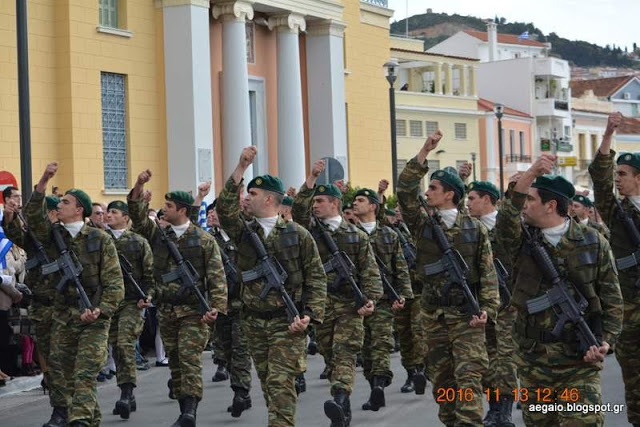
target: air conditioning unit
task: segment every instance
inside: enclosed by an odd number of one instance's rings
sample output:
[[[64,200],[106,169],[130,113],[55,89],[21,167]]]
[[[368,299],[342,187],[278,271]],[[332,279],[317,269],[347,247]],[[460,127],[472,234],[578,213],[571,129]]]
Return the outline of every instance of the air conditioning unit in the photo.
[[[623,99],[628,100],[632,99],[631,98],[631,94],[628,92],[624,92],[623,95]]]

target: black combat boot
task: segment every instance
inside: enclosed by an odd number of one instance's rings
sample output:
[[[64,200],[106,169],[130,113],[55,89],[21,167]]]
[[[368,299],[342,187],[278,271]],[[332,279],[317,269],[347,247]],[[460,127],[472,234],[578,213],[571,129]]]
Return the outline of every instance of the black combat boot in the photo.
[[[317,354],[318,350],[317,342],[312,338],[310,336],[310,340],[308,344],[307,352],[309,355],[313,355]]]
[[[225,381],[229,379],[229,375],[228,371],[226,367],[226,362],[219,361],[221,362],[219,363],[216,371],[212,378],[213,383],[214,382],[220,382]]]
[[[324,402],[324,410],[325,414],[331,421],[331,427],[348,427],[347,414],[347,408],[350,413],[350,407],[348,403],[349,398],[345,390],[339,389],[335,392],[333,399]]]
[[[197,410],[198,402],[197,398],[193,396],[188,396],[184,398],[184,403],[183,412],[180,421],[180,427],[196,427],[196,414]]]
[[[234,395],[232,403],[227,409],[228,412],[230,412],[232,417],[236,418],[240,417],[242,412],[251,408],[252,404],[250,396],[248,390],[243,388],[237,387],[234,390]]]
[[[362,356],[359,352],[356,357],[356,367],[363,367],[364,365],[364,361]]]
[[[489,410],[483,420],[484,427],[497,427],[497,419],[499,412],[499,402],[495,401],[495,397],[492,396],[489,402]]]
[[[182,413],[183,415],[184,409],[184,403],[185,403],[184,399],[179,399],[180,412],[180,416],[178,418],[171,426],[172,427],[181,427]]]
[[[425,392],[427,382],[427,378],[425,374],[424,368],[423,364],[417,367],[417,368],[415,373],[413,377],[413,383],[416,395],[423,395]]]
[[[385,402],[384,387],[386,386],[386,382],[385,378],[378,376],[373,376],[371,380],[370,379],[371,392],[369,400],[362,405],[362,410],[367,410],[378,411],[380,408],[385,406]]]
[[[330,370],[328,365],[325,365],[325,367],[322,373],[321,373],[319,378],[322,379],[328,379],[330,375]]]
[[[512,420],[513,396],[507,395],[509,396],[501,396],[498,405],[498,413],[496,419],[496,427],[516,427]]]
[[[123,419],[129,419],[130,413],[136,410],[136,406],[135,399],[133,396],[133,391],[134,385],[131,383],[125,383],[120,385],[121,391],[121,397],[116,403],[112,413],[115,415],[119,415]]]
[[[68,417],[67,408],[63,407],[54,407],[51,417],[49,421],[42,426],[45,427],[67,427],[67,421]]]
[[[173,400],[176,400],[177,398],[174,392],[173,386],[173,382],[171,378],[170,378],[167,383],[167,387],[169,388],[169,393],[168,397]]]
[[[407,393],[414,392],[414,388],[413,379],[416,372],[416,370],[414,369],[407,369],[407,379],[404,384],[401,388],[401,393]]]
[[[296,394],[298,395],[304,392],[306,392],[306,380],[304,376],[304,373],[301,374],[295,377],[295,386]]]

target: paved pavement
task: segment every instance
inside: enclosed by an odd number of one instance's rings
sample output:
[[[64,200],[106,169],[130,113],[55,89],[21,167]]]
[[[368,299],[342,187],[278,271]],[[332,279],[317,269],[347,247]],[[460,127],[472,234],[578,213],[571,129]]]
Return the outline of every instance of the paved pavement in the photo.
[[[405,379],[405,373],[401,366],[399,352],[392,355],[392,366],[395,376],[393,384],[386,389],[387,406],[378,412],[362,411],[360,406],[368,399],[369,387],[359,368],[357,373],[356,388],[352,397],[353,419],[352,426],[435,426],[440,425],[437,416],[437,406],[432,398],[430,385],[425,395],[403,394],[398,391]],[[99,396],[104,426],[169,426],[176,420],[179,411],[177,401],[168,400],[166,382],[169,376],[168,368],[153,366],[149,371],[139,372],[139,386],[135,391],[138,409],[127,423],[111,413],[115,402],[120,395],[114,379],[99,386]],[[204,398],[198,410],[198,425],[241,426],[267,426],[267,413],[255,372],[252,392],[253,408],[243,413],[240,418],[234,419],[225,411],[233,396],[228,382],[216,383],[210,382],[215,369],[209,352],[203,353],[205,386]],[[0,397],[0,426],[40,426],[49,418],[50,412],[48,397],[43,395],[40,389]],[[328,381],[318,379],[324,365],[320,355],[308,356],[307,391],[300,396],[297,415],[297,425],[306,427],[329,426],[323,411],[323,403],[329,396]],[[603,403],[624,404],[623,386],[619,366],[614,356],[607,356],[603,373]],[[625,410],[618,414],[606,414],[605,426],[628,426]],[[524,426],[520,411],[514,408],[514,420],[518,426]]]

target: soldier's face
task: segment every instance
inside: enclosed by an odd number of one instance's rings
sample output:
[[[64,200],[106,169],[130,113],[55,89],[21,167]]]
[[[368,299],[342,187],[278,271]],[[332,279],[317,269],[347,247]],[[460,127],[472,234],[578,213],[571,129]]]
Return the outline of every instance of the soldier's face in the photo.
[[[485,215],[486,206],[486,202],[485,197],[481,197],[476,191],[471,191],[467,198],[467,205],[469,212],[472,217],[480,217]]]
[[[219,220],[215,208],[209,211],[207,215],[207,226],[210,227],[219,227]]]
[[[111,209],[107,211],[106,220],[106,224],[112,229],[118,230],[126,228],[128,220],[128,216],[124,215],[124,213],[117,209]]]
[[[555,201],[550,201],[545,204],[543,204],[536,188],[530,188],[523,207],[522,216],[526,223],[536,227],[539,227],[550,214],[554,213],[556,209],[555,205]]]
[[[335,199],[333,197],[325,196],[314,196],[312,204],[312,209],[315,215],[320,219],[325,219],[337,216],[338,214],[337,206],[334,202]]]
[[[571,205],[572,210],[574,215],[581,219],[583,219],[587,217],[588,213],[588,208],[582,204],[574,201]]]
[[[265,206],[267,205],[270,196],[268,192],[261,189],[251,188],[248,192],[245,198],[245,210],[247,214],[254,216],[258,218],[264,217]]]
[[[391,224],[396,224],[397,222],[398,221],[396,216],[390,215],[386,215],[386,217],[387,221]]]
[[[280,208],[279,212],[282,217],[286,220],[291,220],[292,218],[291,211],[291,207],[282,205]]]
[[[436,208],[440,208],[448,202],[452,201],[453,197],[453,191],[446,192],[439,181],[433,178],[429,183],[429,184],[426,194],[428,206]]]
[[[105,213],[102,207],[100,206],[93,206],[92,209],[92,214],[90,218],[95,224],[100,226],[104,224],[105,217]]]
[[[70,223],[76,221],[82,220],[83,214],[83,207],[72,194],[68,194],[63,197],[58,205],[58,219],[64,223]]]
[[[346,221],[348,221],[356,225],[359,221],[358,217],[354,213],[353,209],[347,209],[343,211],[343,215]]]
[[[624,196],[629,196],[640,195],[640,174],[634,167],[623,164],[621,165],[617,165],[614,182],[619,193]]]
[[[170,224],[175,225],[181,225],[186,217],[187,215],[185,207],[179,207],[174,201],[165,200],[163,211],[163,220]]]
[[[353,211],[356,216],[361,217],[369,214],[373,212],[375,216],[375,205],[369,202],[369,198],[362,196],[357,196],[353,202]]]

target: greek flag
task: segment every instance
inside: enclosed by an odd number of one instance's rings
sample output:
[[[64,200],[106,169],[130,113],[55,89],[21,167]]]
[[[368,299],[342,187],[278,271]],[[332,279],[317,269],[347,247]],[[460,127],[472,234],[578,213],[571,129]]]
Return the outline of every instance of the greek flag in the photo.
[[[9,239],[5,237],[4,231],[0,225],[0,267],[3,269],[7,267],[6,262],[6,256],[13,244]],[[0,209],[0,224],[2,223],[3,213]]]
[[[524,32],[517,38],[520,39],[529,39],[529,34],[528,30]]]
[[[198,225],[202,228],[206,230],[208,230],[207,225],[207,216],[206,211],[208,204],[203,200],[200,207],[198,219]]]

